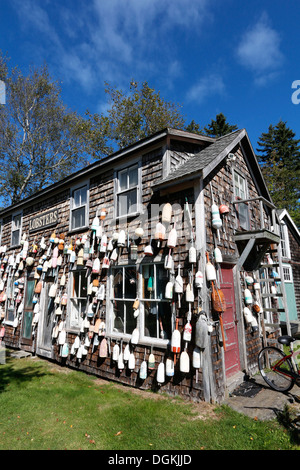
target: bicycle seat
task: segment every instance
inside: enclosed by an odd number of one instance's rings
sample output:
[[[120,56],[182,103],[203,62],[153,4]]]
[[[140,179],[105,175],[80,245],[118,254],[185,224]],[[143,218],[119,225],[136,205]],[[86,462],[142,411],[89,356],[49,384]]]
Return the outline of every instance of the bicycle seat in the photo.
[[[283,336],[278,337],[278,342],[282,344],[287,345],[289,346],[294,340],[295,342],[295,338],[294,338],[291,336],[287,335],[283,335]]]

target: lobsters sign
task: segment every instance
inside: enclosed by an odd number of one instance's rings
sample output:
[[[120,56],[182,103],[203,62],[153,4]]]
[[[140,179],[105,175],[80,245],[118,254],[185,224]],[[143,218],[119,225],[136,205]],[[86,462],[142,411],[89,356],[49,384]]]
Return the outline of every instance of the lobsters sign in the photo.
[[[31,232],[49,227],[56,225],[58,222],[58,211],[59,210],[56,209],[45,212],[45,213],[34,216],[29,219],[29,232]]]

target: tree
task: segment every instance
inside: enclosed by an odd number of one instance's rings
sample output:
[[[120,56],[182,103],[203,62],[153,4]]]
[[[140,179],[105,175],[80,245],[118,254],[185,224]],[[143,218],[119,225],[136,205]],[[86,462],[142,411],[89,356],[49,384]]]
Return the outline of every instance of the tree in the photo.
[[[299,157],[300,155],[300,140],[295,138],[295,134],[292,130],[288,128],[285,122],[281,121],[276,125],[270,125],[267,133],[262,133],[258,141],[259,148],[256,150],[261,154],[257,156],[268,188],[272,197],[274,204],[281,209],[285,208],[289,213],[298,227],[300,226],[300,205],[299,201],[300,195],[299,183],[300,163]]]
[[[149,87],[148,82],[143,82],[141,86],[135,81],[131,81],[129,94],[124,94],[122,90],[117,89],[105,82],[105,91],[109,98],[110,107],[107,112],[107,116],[97,114],[93,115],[87,112],[89,123],[87,124],[88,132],[86,136],[87,140],[87,147],[96,158],[100,158],[107,154],[113,146],[117,146],[118,149],[123,148],[160,130],[167,127],[173,127],[181,129],[184,127],[184,120],[182,116],[178,105],[165,101],[160,95],[160,93]],[[102,144],[97,146],[100,137]],[[98,135],[99,138],[94,138]]]
[[[5,79],[6,89],[6,104],[0,107],[0,155],[1,161],[0,176],[1,180],[0,195],[6,204],[13,204],[68,175],[80,164],[82,151],[84,123],[82,118],[78,117],[76,113],[67,111],[60,97],[60,90],[57,84],[51,80],[46,66],[36,69],[32,69],[26,77],[16,68],[12,69],[10,73],[2,56],[0,60],[0,78]]]
[[[211,123],[207,125],[209,126],[203,128],[205,132],[208,136],[216,137],[220,137],[225,135],[238,129],[239,128],[235,125],[231,125],[226,121],[226,117],[221,113],[220,113],[216,116],[216,120],[211,120]]]

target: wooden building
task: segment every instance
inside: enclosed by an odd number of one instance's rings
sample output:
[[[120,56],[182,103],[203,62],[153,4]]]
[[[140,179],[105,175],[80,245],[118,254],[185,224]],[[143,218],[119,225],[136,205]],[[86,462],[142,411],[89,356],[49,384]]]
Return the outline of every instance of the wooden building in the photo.
[[[273,293],[279,280],[268,273],[278,265],[278,275],[282,274],[282,259],[277,249],[280,239],[277,215],[246,132],[242,129],[217,139],[168,128],[96,162],[0,213],[1,223],[1,260],[0,299],[3,343],[9,348],[18,348],[107,379],[146,389],[161,390],[172,395],[181,395],[190,399],[221,403],[231,385],[256,372],[258,351],[266,341],[274,341],[280,332],[279,314],[286,306],[285,292]],[[283,307],[278,306],[278,295],[282,296]]]

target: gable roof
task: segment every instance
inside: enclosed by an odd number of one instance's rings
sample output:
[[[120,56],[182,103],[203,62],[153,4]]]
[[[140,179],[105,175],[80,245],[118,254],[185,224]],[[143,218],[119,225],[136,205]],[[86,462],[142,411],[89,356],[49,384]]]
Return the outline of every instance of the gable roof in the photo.
[[[206,174],[209,174],[208,168],[211,163],[220,160],[224,157],[237,145],[241,138],[244,130],[238,130],[215,139],[215,141],[198,153],[192,156],[182,164],[180,165],[165,178],[160,179],[155,186],[161,186],[170,183],[174,183],[178,180],[184,178],[193,179],[200,173],[207,169]]]
[[[226,156],[234,150],[237,145],[240,145],[250,167],[253,179],[255,179],[256,184],[261,195],[271,202],[273,201],[268,190],[255,154],[251,144],[247,133],[244,128],[214,139],[212,143],[198,153],[192,156],[187,160],[181,164],[164,178],[160,179],[153,187],[157,190],[173,186],[179,182],[190,181],[200,176],[204,179]]]
[[[300,233],[295,223],[286,209],[279,209],[277,210],[278,216],[280,221],[284,221],[289,228],[290,230],[293,234],[298,243],[300,244]]]

